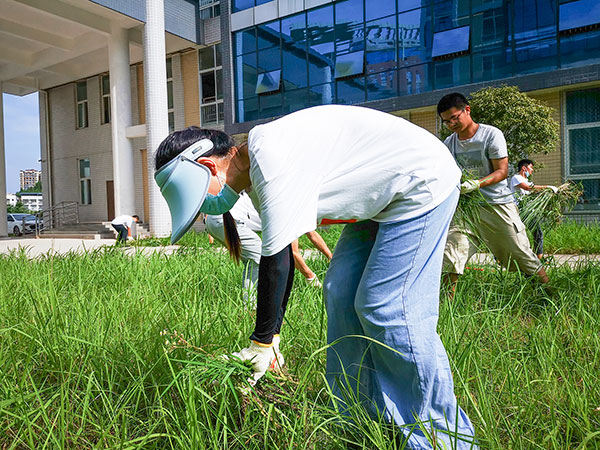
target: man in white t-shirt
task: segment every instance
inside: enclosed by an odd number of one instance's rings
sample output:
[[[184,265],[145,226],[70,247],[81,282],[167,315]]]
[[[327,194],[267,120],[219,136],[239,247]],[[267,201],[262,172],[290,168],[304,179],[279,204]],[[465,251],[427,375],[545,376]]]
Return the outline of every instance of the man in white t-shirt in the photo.
[[[521,220],[510,189],[507,182],[508,170],[508,153],[505,138],[500,130],[492,126],[474,122],[471,116],[471,110],[466,98],[460,92],[445,95],[438,103],[437,111],[442,121],[453,133],[444,142],[461,169],[479,178],[462,182],[461,193],[467,193],[479,189],[485,201],[479,208],[480,223],[476,230],[467,230],[460,224],[453,224],[450,229],[444,255],[445,280],[450,286],[452,296],[459,277],[463,272],[470,257],[478,251],[480,238],[499,262],[510,270],[519,270],[527,275],[537,275],[543,284],[549,281],[545,271],[538,259],[531,249],[524,225]]]
[[[536,185],[528,179],[533,173],[534,169],[533,161],[529,159],[521,159],[517,165],[517,173],[510,179],[510,188],[515,198],[515,202],[519,205],[520,196],[528,195],[534,190],[550,189],[556,193],[558,189],[554,186],[547,185]],[[533,236],[534,250],[539,260],[543,258],[543,232],[540,225],[538,224],[531,231]]]
[[[292,242],[327,219],[348,222],[340,236],[323,283],[328,322],[327,379],[339,410],[346,411],[358,402],[374,418],[396,424],[410,448],[433,449],[430,437],[434,433],[437,444],[461,450],[471,448],[474,430],[465,412],[457,405],[449,360],[437,330],[442,259],[448,228],[458,200],[460,171],[444,145],[431,133],[399,117],[364,107],[325,105],[301,110],[250,130],[248,142],[235,147],[213,130],[210,139],[215,146],[195,152],[206,134],[190,129],[172,134],[157,148],[155,177],[171,209],[172,216],[178,217],[180,196],[170,193],[185,193],[196,178],[191,171],[206,172],[199,164],[210,170],[211,179],[207,197],[195,199],[188,211],[228,210],[241,190],[247,191],[260,214],[262,225],[262,248],[259,272],[256,322],[250,345],[234,355],[253,363],[253,384],[278,362],[279,342],[273,338],[281,329],[294,275]],[[188,219],[182,218],[172,226],[182,232]],[[221,187],[216,177],[223,176],[227,183]]]
[[[139,222],[139,216],[135,215],[132,216],[128,215],[120,215],[112,220],[111,224],[118,234],[117,239],[117,243],[126,243],[127,239],[132,237],[131,228],[133,223]]]

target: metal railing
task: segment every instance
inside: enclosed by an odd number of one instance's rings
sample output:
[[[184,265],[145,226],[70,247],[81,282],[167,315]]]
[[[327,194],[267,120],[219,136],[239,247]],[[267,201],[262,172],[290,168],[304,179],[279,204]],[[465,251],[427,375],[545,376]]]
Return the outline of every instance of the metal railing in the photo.
[[[48,209],[39,212],[34,215],[40,220],[36,220],[36,236],[39,235],[42,230],[47,230],[59,227],[64,225],[75,224],[79,224],[79,203],[74,201],[69,202],[61,202]]]

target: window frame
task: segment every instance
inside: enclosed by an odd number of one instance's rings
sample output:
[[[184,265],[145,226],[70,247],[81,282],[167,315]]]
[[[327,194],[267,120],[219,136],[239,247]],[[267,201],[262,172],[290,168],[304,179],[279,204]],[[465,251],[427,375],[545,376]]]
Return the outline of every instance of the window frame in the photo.
[[[101,115],[100,119],[102,125],[111,123],[111,106],[110,85],[110,81],[109,74],[103,74],[99,76],[100,86],[100,101]],[[108,79],[108,93],[104,92],[104,78]],[[105,99],[108,99],[107,104],[105,104]],[[108,112],[108,118],[105,117]]]
[[[567,93],[585,90],[587,88],[581,88],[577,89],[566,90],[562,92],[562,96],[561,102],[564,106],[562,109],[562,122],[564,149],[563,153],[564,157],[564,174],[563,178],[566,180],[571,180],[577,182],[587,180],[600,180],[600,171],[592,173],[578,174],[571,174],[571,152],[570,131],[574,130],[590,128],[600,128],[600,120],[595,122],[588,122],[573,124],[567,124]],[[573,213],[593,212],[595,213],[600,211],[600,204],[597,208],[581,209],[582,210],[574,209]]]
[[[174,95],[174,85],[173,76],[172,61],[172,57],[166,57],[166,72],[167,76],[166,80],[167,94],[167,100],[169,97],[169,93],[172,100],[172,105],[167,104],[168,119],[168,123],[169,133],[172,133],[175,129],[175,111],[174,102],[175,104]],[[169,64],[170,66],[170,77],[169,74]]]
[[[89,158],[77,158],[77,165],[79,185],[79,195],[80,205],[92,205],[91,177],[91,163]],[[84,160],[88,162],[89,172],[89,176],[82,176],[81,169],[81,164]],[[87,202],[85,201],[84,196],[84,192],[82,188],[84,182],[86,186],[88,194]]]
[[[220,0],[209,0],[205,5],[201,4],[203,0],[200,0],[199,4],[198,17],[203,20],[205,20],[216,17],[220,16]],[[208,17],[202,17],[204,11],[209,11]]]
[[[89,109],[88,105],[87,84],[87,80],[82,80],[75,82],[74,86],[75,94],[75,121],[76,129],[83,129],[89,127]],[[86,94],[85,99],[80,100],[78,90],[79,85],[85,85]],[[80,106],[82,106],[83,116],[83,124],[80,126],[81,119],[80,112]]]
[[[219,85],[223,91],[222,78],[219,84],[218,75],[223,76],[222,61],[221,57],[221,64],[217,66],[217,47],[221,48],[219,43],[216,44],[209,47],[212,48],[212,67],[203,69],[201,69],[200,60],[200,52],[206,48],[199,48],[197,53],[198,59],[198,66],[199,106],[200,126],[211,125],[222,125],[224,122],[224,117],[219,117],[224,115],[224,105],[223,92],[221,92],[221,98],[219,98]],[[203,75],[209,74],[212,73],[214,79],[215,93],[214,100],[205,102],[203,102],[203,96],[202,79]],[[203,109],[210,107],[214,107],[216,120],[214,121],[205,122],[204,119]]]

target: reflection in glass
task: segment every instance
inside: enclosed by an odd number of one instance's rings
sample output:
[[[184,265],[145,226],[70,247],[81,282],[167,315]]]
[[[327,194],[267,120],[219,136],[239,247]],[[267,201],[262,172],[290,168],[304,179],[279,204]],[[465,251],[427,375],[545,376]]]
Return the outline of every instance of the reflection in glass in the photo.
[[[241,31],[235,33],[233,38],[235,46],[236,55],[239,55],[247,53],[256,51],[256,37],[255,28],[245,30]]]
[[[375,74],[366,76],[366,83],[367,99],[368,101],[388,98],[396,96],[398,91],[398,79],[396,71],[390,71],[386,72],[382,72]]]
[[[335,78],[341,78],[356,75],[362,74],[364,71],[364,52],[362,51],[341,55],[336,58],[335,71]]]
[[[430,16],[427,12],[427,8],[422,8],[402,13],[398,15],[398,58],[401,66],[406,65],[410,66],[430,60],[429,48],[430,44],[425,40],[430,28]]]
[[[309,90],[310,94],[310,99],[314,99],[317,103],[313,103],[309,106],[313,106],[321,104],[329,104],[333,103],[333,98],[334,88],[333,83],[326,83],[319,85],[315,86],[311,86]]]
[[[367,21],[395,14],[396,12],[396,2],[392,0],[369,0],[365,2],[365,6],[366,10],[365,13]]]
[[[254,0],[232,0],[232,12],[235,12],[251,8],[255,6],[255,4]]]
[[[258,71],[270,71],[282,68],[281,67],[281,61],[280,48],[278,47],[268,49],[259,51],[258,56]]]
[[[268,117],[273,117],[278,116],[282,114],[282,97],[281,93],[270,95],[266,95],[259,97],[259,115],[261,118]]]
[[[261,94],[269,92],[273,92],[279,90],[280,86],[281,70],[276,70],[268,72],[259,74],[256,85],[255,94]]]
[[[365,102],[365,90],[364,85],[365,81],[364,77],[360,77],[336,82],[337,99],[336,103],[343,104],[350,104]]]
[[[256,27],[257,35],[257,47],[259,50],[264,49],[271,47],[280,45],[280,22],[278,20],[262,24]]]
[[[440,32],[434,34],[433,39],[432,58],[439,57],[464,52],[469,50],[470,26],[466,26],[457,28]]]
[[[564,3],[559,6],[559,31],[564,31],[588,26],[598,24],[600,23],[600,2],[597,0],[578,0]]]
[[[367,52],[366,57],[367,73],[371,73],[380,72],[396,68],[396,34],[395,17],[393,17],[370,22],[366,24],[366,32],[365,43]]]
[[[560,37],[560,60],[561,68],[600,63],[600,30],[597,29],[586,33],[577,33]]]

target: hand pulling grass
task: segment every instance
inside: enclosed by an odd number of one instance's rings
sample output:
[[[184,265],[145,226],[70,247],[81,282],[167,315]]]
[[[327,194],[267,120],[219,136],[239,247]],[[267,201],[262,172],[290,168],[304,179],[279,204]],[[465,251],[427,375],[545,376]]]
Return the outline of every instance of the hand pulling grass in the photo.
[[[529,195],[520,198],[520,207],[521,217],[527,228],[531,230],[540,225],[545,231],[556,228],[564,214],[571,211],[583,193],[582,185],[568,182],[559,186],[556,193],[549,189],[545,189],[533,192]]]

